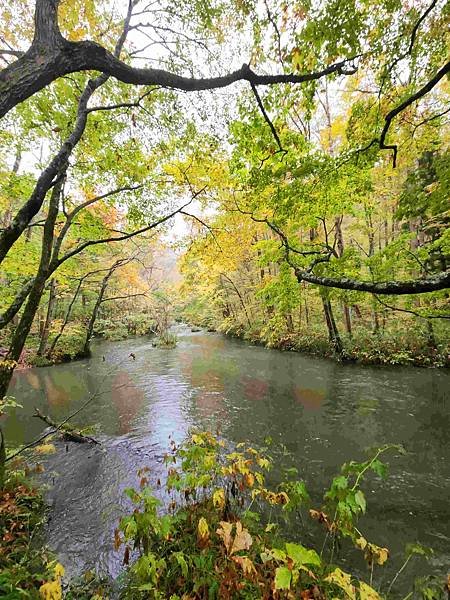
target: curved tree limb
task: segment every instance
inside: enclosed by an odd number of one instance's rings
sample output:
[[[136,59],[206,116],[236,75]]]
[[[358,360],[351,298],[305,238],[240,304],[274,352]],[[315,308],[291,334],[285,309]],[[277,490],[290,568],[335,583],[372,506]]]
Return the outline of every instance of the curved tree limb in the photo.
[[[291,264],[294,269],[296,277],[299,282],[306,281],[318,285],[346,290],[368,292],[381,295],[396,295],[419,294],[437,291],[450,288],[450,269],[431,277],[414,280],[373,282],[369,281],[361,281],[346,277],[337,278],[324,276],[319,276],[299,268]]]
[[[385,123],[378,141],[381,150],[393,150],[393,168],[397,167],[396,166],[397,153],[398,149],[397,144],[386,144],[386,138],[393,119],[409,106],[429,92],[435,87],[440,80],[450,72],[450,61],[449,61],[423,86],[418,91],[407,98],[388,113],[385,117]]]
[[[59,0],[36,0],[35,17],[35,35],[29,50],[6,67],[0,74],[0,118],[11,109],[62,76],[75,72],[88,70],[99,71],[108,76],[112,76],[126,84],[143,85],[157,85],[187,91],[195,91],[225,87],[242,80],[258,85],[268,85],[280,83],[300,83],[317,79],[333,73],[345,75],[357,71],[354,67],[345,68],[353,59],[345,59],[316,72],[301,74],[258,75],[245,64],[239,70],[217,77],[197,78],[180,76],[165,70],[149,68],[145,69],[131,67],[97,43],[90,41],[71,42],[62,36],[58,23],[58,10]]]
[[[254,217],[252,213],[244,211],[238,207],[239,212],[249,215],[253,221],[266,223],[280,238],[285,251],[285,260],[294,270],[298,283],[305,281],[316,285],[352,291],[358,291],[381,295],[398,295],[419,294],[443,290],[450,287],[450,269],[432,276],[415,280],[401,280],[377,282],[356,280],[348,277],[337,277],[320,276],[313,273],[313,269],[317,264],[331,261],[332,249],[328,248],[328,252],[314,260],[307,269],[303,269],[293,264],[290,258],[290,252],[307,256],[308,252],[303,252],[291,247],[285,233],[266,218],[260,219]]]
[[[450,314],[444,315],[446,314],[430,315],[422,314],[416,311],[395,306],[388,304],[382,300],[375,294],[374,295],[375,299],[383,306],[393,311],[401,312],[414,315],[415,316],[421,318],[425,320],[436,319],[450,319]]]

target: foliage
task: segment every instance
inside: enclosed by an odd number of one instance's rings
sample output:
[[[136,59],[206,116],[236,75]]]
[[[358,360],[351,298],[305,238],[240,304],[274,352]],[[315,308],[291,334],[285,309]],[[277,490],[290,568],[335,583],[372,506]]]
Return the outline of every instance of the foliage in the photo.
[[[342,467],[342,473],[334,479],[324,498],[324,505],[319,509],[309,509],[309,516],[327,531],[325,542],[329,541],[329,559],[324,545],[321,552],[301,544],[301,540],[287,541],[282,531],[292,531],[293,519],[311,503],[304,481],[295,479],[297,469],[286,469],[284,478],[268,486],[268,481],[272,463],[266,448],[260,451],[241,443],[234,449],[227,449],[224,442],[210,433],[195,432],[179,446],[172,442],[170,452],[164,457],[168,472],[162,513],[161,503],[149,486],[145,468],[139,471],[140,490],[127,489],[126,493],[135,507],[132,513],[122,519],[115,533],[115,547],[123,547],[124,564],[129,564],[135,548],[139,556],[128,566],[128,579],[122,593],[123,598],[186,598],[329,598],[381,599],[381,595],[364,581],[344,571],[334,563],[334,550],[337,538],[350,538],[356,548],[363,552],[371,573],[377,564],[381,566],[388,560],[389,551],[366,540],[357,527],[358,518],[366,512],[366,500],[361,486],[369,471],[383,477],[387,467],[380,457],[389,450],[400,450],[394,445],[377,449],[368,460],[361,463],[351,462]]]
[[[132,335],[141,336],[149,334],[155,328],[155,322],[151,315],[144,313],[135,313],[112,319],[97,319],[94,330],[95,334],[100,337],[110,340],[117,340],[124,339]]]
[[[95,573],[91,571],[88,571],[81,576],[76,578],[72,578],[64,588],[64,600],[99,600],[103,599],[107,600],[110,596],[111,585],[110,581],[105,578],[100,577]]]
[[[45,598],[62,599],[61,576],[63,569],[46,549],[40,547],[38,538],[39,530],[45,519],[43,499],[38,490],[31,486],[23,469],[7,470],[7,476],[4,487],[0,491],[0,597],[10,600],[15,600],[19,598],[27,598],[32,599]],[[39,589],[48,592],[46,596],[40,594]],[[48,596],[51,589],[53,596]]]
[[[171,348],[175,348],[177,344],[177,338],[176,334],[172,333],[169,331],[162,331],[156,338],[155,342],[153,342],[154,346],[161,348],[165,348],[169,349]]]

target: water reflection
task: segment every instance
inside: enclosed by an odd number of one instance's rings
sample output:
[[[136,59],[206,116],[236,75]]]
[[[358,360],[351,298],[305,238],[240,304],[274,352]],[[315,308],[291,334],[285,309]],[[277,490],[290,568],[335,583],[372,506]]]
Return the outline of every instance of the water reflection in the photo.
[[[112,380],[111,399],[116,411],[118,418],[117,434],[122,434],[129,433],[136,418],[145,401],[145,393],[137,387],[133,382],[129,374],[124,371],[118,371]]]
[[[35,405],[60,420],[94,394],[96,399],[82,412],[83,423],[98,424],[102,449],[72,447],[46,459],[48,472],[59,472],[50,494],[55,504],[53,523],[49,531],[50,544],[63,553],[68,530],[77,544],[63,562],[74,571],[93,566],[116,574],[121,562],[112,550],[112,532],[126,501],[122,492],[125,486],[136,484],[136,469],[149,464],[153,481],[162,475],[161,459],[171,434],[179,441],[192,425],[218,427],[231,441],[251,440],[253,444],[262,444],[268,435],[286,445],[309,484],[311,494],[319,504],[323,491],[344,461],[364,458],[364,449],[390,442],[403,443],[410,454],[391,463],[391,476],[384,482],[372,479],[368,488],[369,513],[360,523],[368,537],[400,554],[406,542],[418,540],[435,548],[434,571],[442,572],[450,560],[449,542],[450,452],[450,417],[448,409],[450,378],[448,372],[416,369],[385,369],[338,365],[329,361],[269,350],[213,334],[195,333],[180,329],[178,347],[172,350],[153,348],[149,339],[99,344],[91,360],[44,369],[35,369],[16,373],[10,392],[26,407],[16,411],[5,423],[7,439],[20,444],[32,440],[44,426],[31,416]],[[129,357],[130,350],[137,356],[135,361]]]
[[[299,386],[293,386],[293,395],[296,401],[300,403],[302,406],[308,410],[316,410],[320,409],[326,394],[323,390],[315,390],[307,388],[303,388]]]

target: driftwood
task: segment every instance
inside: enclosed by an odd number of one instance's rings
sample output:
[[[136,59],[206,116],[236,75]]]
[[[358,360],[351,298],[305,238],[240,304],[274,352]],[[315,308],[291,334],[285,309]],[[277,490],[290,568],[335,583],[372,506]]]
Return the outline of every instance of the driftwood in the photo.
[[[61,429],[61,426],[54,422],[51,418],[44,414],[37,408],[35,408],[35,414],[32,416],[39,418],[51,427],[55,429],[55,432],[60,431],[64,438],[71,441],[79,443],[90,443],[99,444],[101,443],[89,436],[87,436],[78,431],[71,429]]]

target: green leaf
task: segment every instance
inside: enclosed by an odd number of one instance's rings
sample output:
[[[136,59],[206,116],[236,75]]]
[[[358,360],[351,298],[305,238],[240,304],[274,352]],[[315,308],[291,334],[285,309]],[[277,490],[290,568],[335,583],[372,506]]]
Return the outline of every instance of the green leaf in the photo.
[[[333,479],[332,486],[333,488],[338,489],[346,489],[348,486],[348,478],[342,475]]]
[[[140,586],[138,588],[139,591],[153,591],[154,589],[154,585],[151,583],[145,583],[147,584],[143,584]]]
[[[184,578],[185,577],[186,578],[188,574],[188,565],[186,561],[182,552],[175,552],[174,555],[177,562],[181,569]]]
[[[371,463],[371,469],[378,475],[383,478],[387,476],[388,468],[386,464],[377,459]]]
[[[286,543],[286,551],[288,556],[298,565],[307,564],[320,565],[321,563],[320,558],[315,550],[310,550],[306,548],[301,545],[293,543]]]
[[[357,504],[361,509],[361,510],[364,514],[366,510],[366,502],[364,494],[361,490],[358,490],[355,495],[355,500]]]
[[[433,550],[430,548],[418,543],[411,543],[406,545],[405,551],[407,556],[416,555],[424,556],[425,557],[429,557],[433,554]]]
[[[285,590],[289,589],[291,584],[292,574],[290,570],[286,567],[282,566],[277,568],[275,572],[275,590]]]

